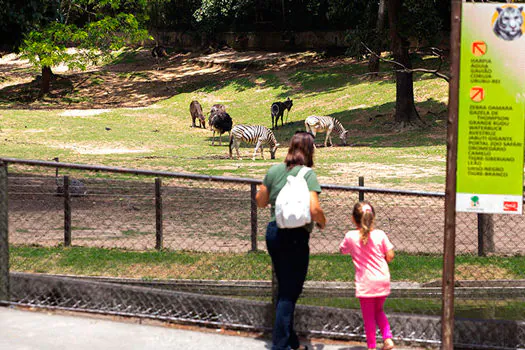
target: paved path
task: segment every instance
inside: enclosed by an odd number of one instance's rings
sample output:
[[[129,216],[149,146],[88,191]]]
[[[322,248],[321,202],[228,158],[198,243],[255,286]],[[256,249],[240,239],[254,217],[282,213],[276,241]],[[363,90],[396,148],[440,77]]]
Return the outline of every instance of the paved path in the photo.
[[[271,349],[271,342],[257,334],[243,334],[233,331],[229,331],[225,334],[220,334],[221,330],[202,329],[194,327],[180,327],[164,326],[139,324],[137,320],[124,322],[119,322],[104,318],[77,316],[40,311],[33,311],[8,307],[0,307],[0,350],[59,350],[63,349],[74,350],[104,350],[108,349],[147,350],[179,349],[190,350],[216,349],[223,350],[246,350]],[[309,345],[312,350],[366,350],[365,344],[352,342],[333,342],[318,340],[309,340],[304,343]],[[399,350],[408,348],[398,347]]]

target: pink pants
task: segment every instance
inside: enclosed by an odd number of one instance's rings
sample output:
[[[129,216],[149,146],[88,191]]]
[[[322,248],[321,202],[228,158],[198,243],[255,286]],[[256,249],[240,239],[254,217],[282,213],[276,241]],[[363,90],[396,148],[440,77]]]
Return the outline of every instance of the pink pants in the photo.
[[[383,309],[383,306],[387,296],[382,297],[361,297],[359,298],[367,341],[367,345],[369,349],[376,349],[376,323],[382,335],[383,341],[388,338],[392,338],[392,335],[388,321]]]

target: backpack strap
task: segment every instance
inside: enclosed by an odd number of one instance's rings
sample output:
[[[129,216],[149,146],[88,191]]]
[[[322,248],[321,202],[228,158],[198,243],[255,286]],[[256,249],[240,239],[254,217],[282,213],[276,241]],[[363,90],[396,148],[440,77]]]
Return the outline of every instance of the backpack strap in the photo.
[[[304,177],[309,170],[310,172],[311,168],[304,166],[303,166],[298,173],[296,177],[301,177],[305,178]]]

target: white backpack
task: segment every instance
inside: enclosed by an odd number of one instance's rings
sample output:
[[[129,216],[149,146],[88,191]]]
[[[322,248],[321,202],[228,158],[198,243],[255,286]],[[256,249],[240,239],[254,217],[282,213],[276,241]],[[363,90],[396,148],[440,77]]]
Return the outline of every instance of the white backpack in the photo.
[[[304,177],[307,172],[311,170],[309,167],[303,167],[295,177],[290,175],[287,178],[287,182],[286,183],[279,193],[276,199],[275,207],[276,223],[279,228],[295,228],[304,226],[307,224],[311,223],[310,206],[310,192],[306,181]]]

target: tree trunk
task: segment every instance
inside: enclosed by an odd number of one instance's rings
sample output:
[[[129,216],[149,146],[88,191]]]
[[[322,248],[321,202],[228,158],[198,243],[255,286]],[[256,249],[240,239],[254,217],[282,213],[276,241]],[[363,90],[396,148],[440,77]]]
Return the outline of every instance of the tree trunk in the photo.
[[[376,21],[375,37],[371,48],[373,52],[379,55],[381,54],[382,40],[382,32],[384,28],[385,6],[385,0],[380,0],[379,4],[377,22]],[[372,54],[370,57],[368,67],[372,77],[377,77],[377,73],[379,72],[380,61],[378,56]]]
[[[403,0],[388,0],[388,12],[390,31],[391,48],[394,61],[402,65],[394,65],[396,72],[396,107],[394,121],[402,127],[412,124],[420,119],[415,106],[413,90],[413,76],[412,72],[404,72],[402,68],[410,69],[412,68],[409,56],[409,41],[405,38],[401,37],[398,21]]]
[[[51,68],[52,67],[44,66],[42,68],[41,91],[40,92],[41,95],[47,94],[50,90],[50,82],[53,74]]]

